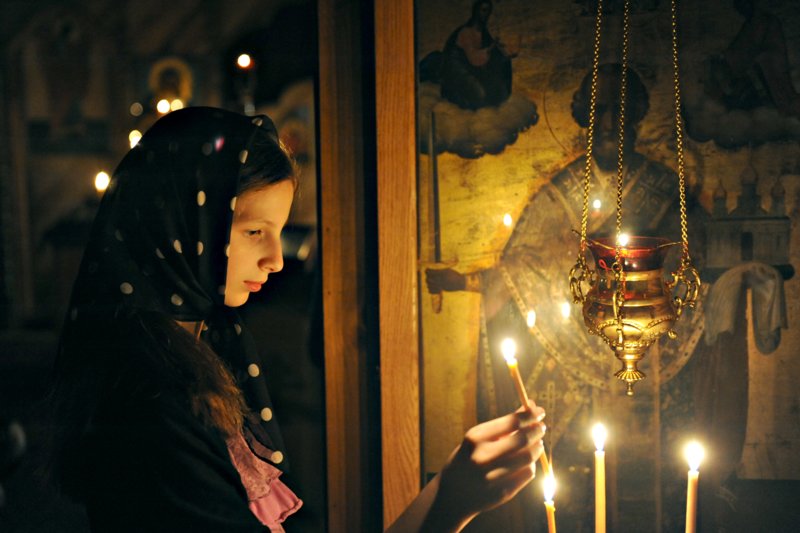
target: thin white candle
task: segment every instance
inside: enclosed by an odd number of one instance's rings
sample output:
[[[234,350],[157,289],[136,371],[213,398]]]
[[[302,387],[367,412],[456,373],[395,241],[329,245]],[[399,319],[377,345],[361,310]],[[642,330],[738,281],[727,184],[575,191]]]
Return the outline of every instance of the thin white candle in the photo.
[[[692,441],[685,447],[685,456],[689,465],[687,488],[686,522],[685,529],[685,533],[696,533],[697,498],[699,473],[699,466],[705,455],[704,447],[697,441]]]
[[[605,533],[606,529],[606,513],[605,470],[604,447],[607,436],[607,430],[603,424],[598,423],[593,426],[592,433],[593,439],[596,447],[595,456],[595,529],[596,533]]]

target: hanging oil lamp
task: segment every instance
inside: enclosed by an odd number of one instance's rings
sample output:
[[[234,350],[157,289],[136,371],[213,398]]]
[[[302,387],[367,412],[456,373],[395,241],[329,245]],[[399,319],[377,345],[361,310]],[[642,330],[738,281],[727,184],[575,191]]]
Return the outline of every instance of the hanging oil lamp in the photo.
[[[677,337],[672,327],[687,307],[694,307],[699,292],[700,280],[689,253],[686,208],[685,177],[678,63],[676,0],[672,0],[672,49],[674,81],[676,146],[679,182],[681,242],[673,242],[661,237],[622,235],[622,199],[624,168],[623,157],[629,22],[629,0],[624,1],[620,96],[618,159],[616,178],[616,237],[587,238],[588,203],[593,161],[592,155],[599,58],[602,3],[598,2],[593,57],[590,109],[579,250],[576,262],[569,274],[570,288],[574,302],[582,304],[584,321],[589,333],[600,336],[624,365],[614,376],[626,383],[628,396],[633,395],[633,385],[646,376],[638,367],[648,348],[666,332],[671,339]],[[682,246],[680,264],[668,281],[664,279],[663,264],[670,246]],[[587,265],[585,256],[588,247],[596,263],[594,270]],[[589,285],[585,294],[583,284]]]

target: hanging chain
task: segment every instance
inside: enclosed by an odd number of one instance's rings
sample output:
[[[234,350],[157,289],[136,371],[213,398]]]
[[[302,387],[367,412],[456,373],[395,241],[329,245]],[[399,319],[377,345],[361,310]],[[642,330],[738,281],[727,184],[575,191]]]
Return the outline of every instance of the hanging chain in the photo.
[[[698,297],[701,283],[698,271],[694,267],[691,262],[688,243],[688,226],[687,221],[685,165],[683,145],[683,126],[681,114],[681,100],[678,53],[677,20],[677,0],[671,0],[672,61],[673,65],[676,147],[679,182],[680,216],[682,253],[680,264],[677,271],[672,274],[672,279],[666,284],[670,290],[682,284],[683,288],[674,299],[677,317],[681,315],[685,307],[693,307]],[[670,337],[675,338],[675,331],[670,331]]]
[[[681,113],[681,97],[679,71],[677,27],[677,0],[671,0],[672,59],[673,67],[673,72],[675,116],[676,147],[679,182],[680,206],[681,239],[683,248],[681,262],[681,269],[685,268],[690,262],[688,243],[688,237],[686,203],[685,166],[683,146],[683,127]]]
[[[601,39],[602,15],[603,4],[602,0],[598,0],[593,49],[587,139],[587,148],[584,175],[583,197],[581,223],[580,244],[576,263],[570,271],[570,287],[574,302],[579,303],[583,301],[583,294],[580,283],[593,280],[593,274],[586,264],[584,256],[587,244],[588,218],[588,207],[593,161],[593,145],[595,126],[598,75]]]
[[[620,261],[620,252],[622,245],[620,241],[622,222],[622,198],[624,174],[625,128],[627,89],[627,76],[629,29],[629,0],[624,1],[622,46],[620,83],[620,95],[618,125],[618,154],[616,184],[616,227],[615,256],[614,271],[619,273],[623,270]]]
[[[620,351],[624,348],[623,325],[623,315],[622,311],[625,299],[625,280],[624,271],[621,259],[621,249],[624,245],[621,241],[622,215],[622,199],[624,172],[625,130],[625,117],[627,93],[627,74],[629,31],[629,0],[625,0],[624,5],[620,84],[619,120],[618,153],[616,184],[616,222],[615,259],[612,268],[614,273],[615,287],[613,298],[613,307],[615,318],[617,322],[617,336],[615,349]]]

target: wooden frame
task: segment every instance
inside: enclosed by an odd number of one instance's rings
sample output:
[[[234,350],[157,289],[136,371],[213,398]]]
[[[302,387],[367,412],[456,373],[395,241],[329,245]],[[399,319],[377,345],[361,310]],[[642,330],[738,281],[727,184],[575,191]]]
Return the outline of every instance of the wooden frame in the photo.
[[[375,20],[376,102],[377,114],[379,281],[380,313],[381,393],[384,525],[392,523],[419,491],[421,484],[420,409],[420,383],[417,317],[417,255],[415,74],[413,0],[378,0],[376,4]]]
[[[328,523],[330,532],[362,531],[374,509],[368,509],[367,485],[366,458],[369,446],[365,426],[370,422],[363,408],[366,398],[367,360],[362,334],[367,284],[365,233],[365,182],[371,178],[365,167],[372,140],[364,119],[374,111],[365,108],[370,85],[374,83],[375,95],[377,178],[379,331],[365,332],[380,342],[383,517],[384,527],[392,523],[419,491],[421,482],[419,375],[416,290],[416,176],[413,0],[376,0],[373,11],[358,2],[339,0],[319,1],[319,78],[320,184],[327,425]],[[373,31],[364,13],[374,15],[375,79],[361,68],[371,51],[364,49],[364,31]]]

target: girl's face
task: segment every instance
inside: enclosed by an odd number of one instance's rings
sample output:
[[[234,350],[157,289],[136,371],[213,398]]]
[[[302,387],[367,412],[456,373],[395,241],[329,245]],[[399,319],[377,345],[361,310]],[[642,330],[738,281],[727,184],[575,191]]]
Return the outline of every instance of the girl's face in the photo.
[[[240,195],[236,200],[230,238],[224,304],[230,307],[237,307],[243,305],[249,297],[250,293],[259,291],[270,273],[281,271],[283,264],[280,234],[288,218],[294,194],[294,185],[291,180],[284,180],[263,188],[248,191]]]

